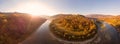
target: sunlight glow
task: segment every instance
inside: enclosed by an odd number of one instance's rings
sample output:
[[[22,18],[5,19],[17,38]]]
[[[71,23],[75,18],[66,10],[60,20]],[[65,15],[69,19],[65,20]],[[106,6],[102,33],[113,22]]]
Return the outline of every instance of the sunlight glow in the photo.
[[[49,6],[41,3],[33,2],[30,2],[26,3],[20,4],[14,8],[15,11],[18,12],[27,13],[38,16],[42,15],[46,15],[51,16],[56,14],[56,12]],[[13,10],[14,9],[12,9],[12,10]]]

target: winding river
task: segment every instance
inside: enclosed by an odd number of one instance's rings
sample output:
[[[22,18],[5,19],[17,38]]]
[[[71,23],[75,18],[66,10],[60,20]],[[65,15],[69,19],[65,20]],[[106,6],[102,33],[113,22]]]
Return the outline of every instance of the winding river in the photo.
[[[61,42],[57,40],[53,37],[50,35],[49,28],[48,28],[51,21],[48,20],[43,24],[42,25],[39,29],[38,27],[38,31],[37,29],[35,33],[34,33],[27,39],[21,43],[19,44],[64,44],[64,42]],[[91,43],[96,44],[119,44],[120,42],[119,43],[120,39],[120,38],[117,31],[116,30],[116,29],[107,23],[106,22],[102,22],[102,25],[103,23],[104,27],[99,27],[101,26],[97,24],[98,28],[98,35],[96,39],[91,42]]]

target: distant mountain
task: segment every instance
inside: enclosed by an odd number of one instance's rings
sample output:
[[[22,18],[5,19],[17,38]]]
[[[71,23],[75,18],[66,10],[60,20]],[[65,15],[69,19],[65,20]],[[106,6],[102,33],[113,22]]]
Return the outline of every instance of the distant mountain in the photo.
[[[76,14],[57,14],[53,16],[52,17],[52,18],[59,17],[60,17],[71,15],[79,15],[84,17],[84,15]]]
[[[100,14],[90,14],[88,15],[84,15],[87,17],[97,18],[102,17],[112,17],[112,15],[108,15]]]

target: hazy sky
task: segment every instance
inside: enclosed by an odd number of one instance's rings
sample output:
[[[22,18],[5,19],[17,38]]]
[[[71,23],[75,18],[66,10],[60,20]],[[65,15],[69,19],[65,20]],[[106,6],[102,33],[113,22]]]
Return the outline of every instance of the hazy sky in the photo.
[[[32,1],[35,1],[39,3],[40,5],[40,3],[48,5],[54,9],[53,11],[55,11],[57,13],[72,13],[87,14],[92,14],[96,13],[101,14],[117,14],[115,15],[120,14],[120,0],[0,0],[0,11],[5,12],[3,11],[8,11],[14,9],[13,11],[15,11],[17,10],[13,8],[16,6],[22,6],[17,4],[23,4],[24,6],[24,3]],[[50,10],[52,10],[51,8]]]

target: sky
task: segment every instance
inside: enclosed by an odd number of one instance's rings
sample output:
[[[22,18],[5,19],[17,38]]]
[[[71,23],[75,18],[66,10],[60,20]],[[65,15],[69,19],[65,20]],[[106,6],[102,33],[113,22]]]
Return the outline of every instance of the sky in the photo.
[[[3,12],[24,12],[22,13],[26,12],[24,13],[39,14],[47,14],[45,13],[53,14],[66,13],[70,13],[75,14],[73,13],[77,14],[75,13],[80,14],[85,14],[83,15],[90,14],[103,14],[110,15],[108,14],[115,15],[120,15],[120,0],[0,0],[0,11]],[[28,6],[29,5],[31,6]]]

